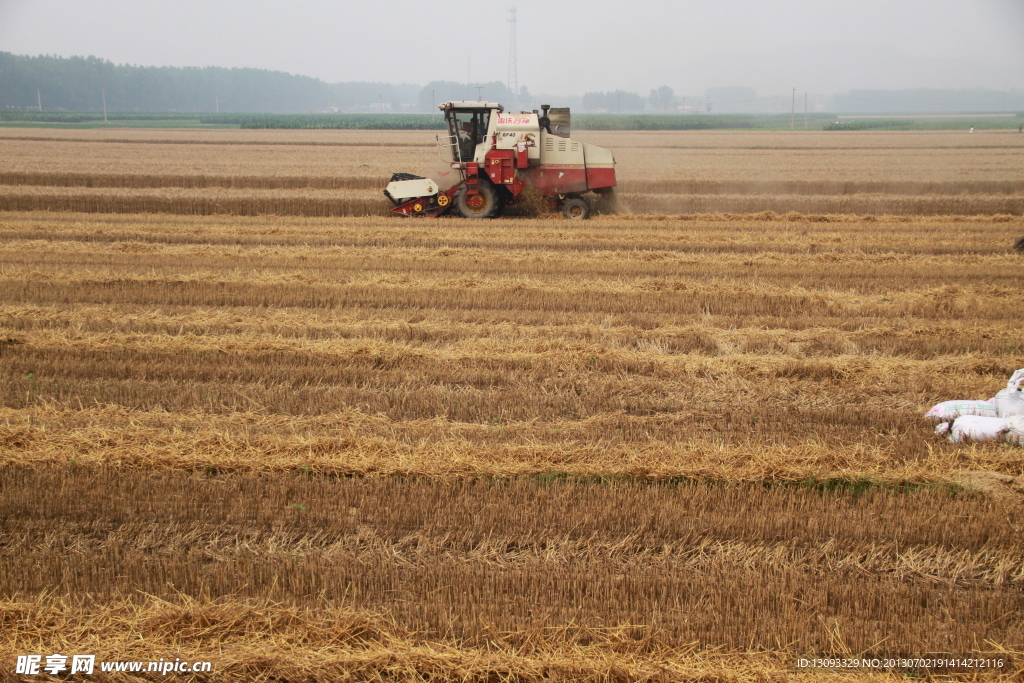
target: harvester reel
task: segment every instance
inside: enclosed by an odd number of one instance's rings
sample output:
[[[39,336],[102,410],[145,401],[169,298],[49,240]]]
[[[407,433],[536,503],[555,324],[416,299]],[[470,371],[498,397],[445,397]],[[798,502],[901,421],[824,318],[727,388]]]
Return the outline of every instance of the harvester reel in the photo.
[[[478,193],[469,195],[467,186],[463,185],[458,191],[455,197],[455,204],[458,211],[463,217],[481,219],[492,218],[498,214],[501,202],[495,187],[488,181],[481,179],[478,186]]]
[[[581,198],[577,197],[566,200],[562,207],[563,215],[567,218],[577,220],[582,220],[588,218],[591,210],[587,201]]]

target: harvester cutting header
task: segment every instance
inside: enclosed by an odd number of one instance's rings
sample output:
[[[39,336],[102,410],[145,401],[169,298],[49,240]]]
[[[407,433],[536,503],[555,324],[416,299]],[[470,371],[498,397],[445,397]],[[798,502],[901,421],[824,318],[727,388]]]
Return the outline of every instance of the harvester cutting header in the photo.
[[[609,193],[616,183],[613,155],[609,150],[569,139],[570,110],[542,105],[542,112],[505,113],[500,103],[464,101],[443,103],[439,108],[444,112],[448,130],[447,138],[438,144],[450,167],[438,181],[406,173],[395,173],[384,193],[395,205],[391,212],[404,216],[440,216],[454,209],[462,216],[470,218],[490,218],[499,215],[505,206],[516,203],[525,189],[531,186],[568,218],[586,219],[592,208],[582,195],[588,192]]]

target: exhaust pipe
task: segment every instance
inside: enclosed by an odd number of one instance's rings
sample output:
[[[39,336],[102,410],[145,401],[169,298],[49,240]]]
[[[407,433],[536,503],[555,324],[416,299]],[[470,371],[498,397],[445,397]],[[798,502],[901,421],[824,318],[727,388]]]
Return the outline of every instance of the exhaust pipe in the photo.
[[[541,107],[543,114],[538,120],[540,127],[546,130],[551,135],[550,124],[550,119],[548,113],[551,107],[549,104],[542,104]]]

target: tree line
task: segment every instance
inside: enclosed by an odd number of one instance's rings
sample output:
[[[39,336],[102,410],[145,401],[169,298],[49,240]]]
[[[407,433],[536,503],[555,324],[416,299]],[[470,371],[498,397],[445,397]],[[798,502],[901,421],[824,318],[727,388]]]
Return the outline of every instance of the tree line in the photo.
[[[357,82],[326,83],[320,79],[261,69],[210,67],[157,67],[120,65],[95,57],[23,56],[0,51],[0,108],[82,111],[98,111],[105,105],[109,111],[170,112],[263,112],[288,113],[359,109],[393,111],[414,107],[422,89],[417,85]]]
[[[438,103],[455,100],[479,100],[500,102],[508,109],[537,109],[542,102],[524,86],[515,94],[499,81],[468,83],[438,80],[425,85],[360,82],[328,83],[316,78],[260,69],[211,67],[156,67],[116,64],[96,57],[23,56],[0,51],[0,110],[102,111],[140,112],[243,113],[317,113],[324,112],[389,113],[436,112]],[[557,106],[572,106],[575,111],[610,114],[736,113],[783,112],[791,108],[790,96],[761,97],[750,87],[709,88],[702,96],[682,96],[665,84],[646,95],[624,90],[585,93],[582,97],[544,95],[545,102]],[[979,88],[968,90],[937,89],[877,90],[855,90],[840,94],[811,96],[818,110],[844,112],[939,112],[1024,111],[1024,90],[997,91]]]
[[[356,111],[381,113],[437,111],[437,105],[446,101],[472,100],[497,101],[509,109],[537,109],[541,103],[524,85],[514,94],[500,81],[470,83],[436,80],[425,85],[360,82],[328,83],[316,78],[260,69],[211,67],[158,67],[118,64],[96,57],[25,56],[0,51],[0,109],[62,111],[107,111],[138,112],[249,113],[300,113]],[[671,111],[675,104],[671,88],[664,86],[645,98],[634,92],[588,93],[582,97],[553,98],[554,106],[571,104],[592,112],[633,113],[648,111]]]

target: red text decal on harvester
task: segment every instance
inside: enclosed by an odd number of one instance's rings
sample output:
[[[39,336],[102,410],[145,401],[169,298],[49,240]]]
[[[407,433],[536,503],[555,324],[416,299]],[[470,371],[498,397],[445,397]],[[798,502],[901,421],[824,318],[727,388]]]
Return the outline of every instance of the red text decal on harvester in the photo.
[[[391,212],[404,216],[440,216],[454,209],[462,216],[473,218],[489,218],[499,215],[506,205],[514,204],[527,186],[532,186],[567,218],[586,219],[592,209],[583,194],[588,192],[609,193],[616,183],[613,155],[609,150],[569,139],[570,109],[552,109],[547,105],[542,106],[542,112],[504,113],[501,105],[489,102],[448,102],[441,105],[448,128],[447,140],[440,145],[452,168],[440,182],[407,173],[395,173],[384,193],[395,205]]]

